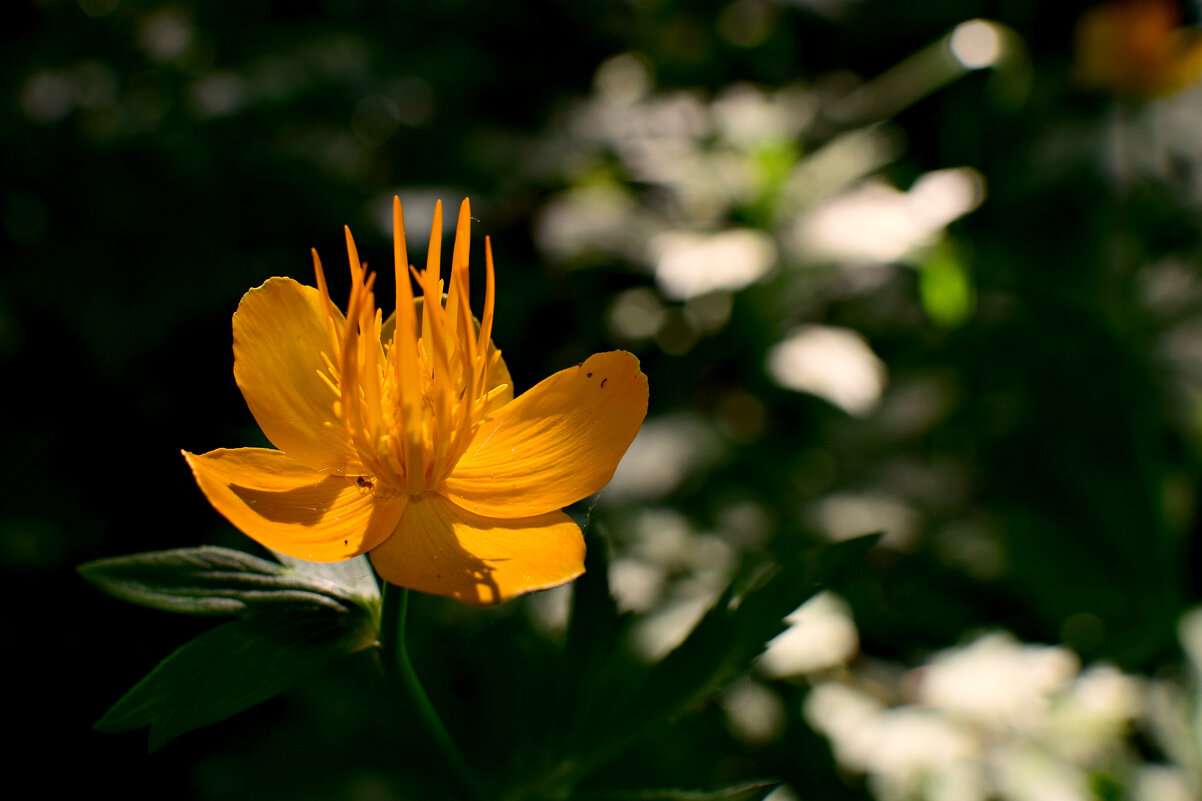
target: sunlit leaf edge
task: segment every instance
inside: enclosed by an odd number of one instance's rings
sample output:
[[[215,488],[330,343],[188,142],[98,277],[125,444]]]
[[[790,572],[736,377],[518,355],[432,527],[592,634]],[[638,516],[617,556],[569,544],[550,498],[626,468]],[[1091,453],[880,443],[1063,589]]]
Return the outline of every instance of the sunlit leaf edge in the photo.
[[[370,609],[378,606],[378,593],[366,562],[357,568],[339,565],[339,571],[270,561],[236,550],[212,546],[203,546],[111,557],[87,563],[76,568],[83,577],[103,592],[131,603],[177,613],[204,615],[236,614],[269,605],[318,606],[336,611],[357,605]],[[370,585],[360,577],[365,570]]]

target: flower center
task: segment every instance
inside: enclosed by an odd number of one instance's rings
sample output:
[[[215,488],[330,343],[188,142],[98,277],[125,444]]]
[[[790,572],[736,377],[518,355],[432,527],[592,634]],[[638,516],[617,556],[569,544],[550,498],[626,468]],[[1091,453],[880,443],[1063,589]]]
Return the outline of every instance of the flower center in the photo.
[[[488,387],[488,379],[500,358],[500,352],[489,347],[495,292],[491,247],[486,238],[486,293],[483,319],[478,327],[469,309],[468,251],[470,232],[470,208],[466,199],[461,207],[452,257],[449,291],[444,295],[439,272],[442,221],[441,202],[436,205],[426,268],[420,272],[408,264],[401,206],[394,198],[394,252],[396,283],[396,313],[385,322],[374,300],[375,275],[360,262],[350,231],[346,230],[352,285],[344,324],[330,299],[320,261],[314,256],[318,287],[326,307],[332,357],[323,354],[327,370],[321,376],[335,395],[334,410],[349,432],[353,456],[379,480],[412,496],[438,487],[452,470],[486,414],[487,402],[507,388],[503,385]],[[417,282],[421,297],[415,297],[409,275]]]

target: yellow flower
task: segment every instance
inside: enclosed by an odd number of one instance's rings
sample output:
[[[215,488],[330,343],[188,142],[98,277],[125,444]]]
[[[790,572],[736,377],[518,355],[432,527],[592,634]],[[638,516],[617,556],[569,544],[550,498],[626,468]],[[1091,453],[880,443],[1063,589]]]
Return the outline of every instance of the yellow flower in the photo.
[[[243,448],[184,455],[207,499],[240,530],[272,550],[311,561],[340,561],[368,552],[377,571],[387,582],[476,604],[496,603],[519,594],[563,584],[583,573],[583,533],[561,509],[603,488],[646,417],[648,385],[635,356],[621,351],[602,353],[551,376],[514,400],[509,373],[492,341],[494,271],[490,242],[485,240],[487,278],[483,315],[477,322],[469,309],[468,263],[470,212],[466,199],[461,207],[445,296],[440,276],[441,202],[436,207],[426,270],[409,267],[400,199],[393,201],[396,312],[385,321],[374,303],[375,274],[367,272],[346,229],[352,284],[346,316],[332,303],[317,253],[313,251],[317,288],[277,276],[245,294],[233,318],[235,379],[264,434],[279,449]],[[423,297],[414,298],[411,272]]]
[[[1183,89],[1194,81],[1202,70],[1202,36],[1198,30],[1181,27],[1180,9],[1177,0],[1111,0],[1087,11],[1077,24],[1077,74],[1082,83],[1094,87],[1140,96],[1167,94]]]

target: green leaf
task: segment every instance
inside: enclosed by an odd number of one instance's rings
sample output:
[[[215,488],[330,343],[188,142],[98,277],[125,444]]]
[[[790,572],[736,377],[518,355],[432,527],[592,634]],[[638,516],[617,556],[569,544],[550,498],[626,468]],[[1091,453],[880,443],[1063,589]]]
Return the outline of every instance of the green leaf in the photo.
[[[602,532],[595,528],[590,531],[585,563],[585,574],[574,583],[564,666],[561,672],[559,707],[567,711],[556,730],[547,729],[547,746],[550,753],[585,750],[593,735],[591,728],[596,719],[612,707],[615,695],[627,684],[632,661],[622,645],[621,638],[630,619],[630,614],[620,612],[610,590],[608,544]]]
[[[787,628],[784,618],[822,589],[838,572],[850,564],[859,562],[864,552],[879,540],[878,534],[815,549],[791,565],[777,565],[752,571],[743,581],[736,580],[697,625],[687,639],[655,667],[634,703],[636,709],[643,709],[648,717],[658,717],[667,722],[698,705],[745,673],[771,640]]]
[[[930,254],[928,259],[918,268],[919,292],[923,308],[932,321],[945,328],[954,328],[965,322],[972,313],[976,303],[975,290],[965,261],[948,240],[944,239]]]
[[[709,698],[747,671],[771,639],[787,628],[783,619],[849,566],[859,563],[864,553],[879,540],[879,533],[813,549],[787,563],[755,566],[742,572],[681,645],[650,669],[624,701],[615,698],[582,728],[590,733],[589,741],[581,750],[581,758],[572,760],[577,777],[583,777],[642,739],[651,736]]]
[[[172,653],[111,708],[95,727],[104,732],[122,732],[150,725],[149,747],[152,752],[180,734],[226,718],[281,693],[339,659],[371,645],[376,633],[369,615],[312,607],[257,610],[199,636]]]
[[[380,603],[380,590],[371,564],[367,556],[363,555],[344,561],[327,563],[307,561],[272,551],[278,560],[305,580],[311,589],[323,591],[331,597],[347,597],[357,599],[377,608]]]
[[[567,653],[570,671],[575,675],[610,654],[616,648],[623,621],[609,587],[609,564],[606,538],[598,529],[594,528],[587,531],[589,540],[585,560],[585,574],[574,582],[567,643]]]
[[[236,614],[270,605],[311,606],[341,611],[353,606],[378,607],[378,593],[370,568],[364,557],[330,565],[321,565],[283,557],[285,566],[237,550],[215,547],[201,547],[136,554],[99,560],[80,566],[79,573],[99,589],[122,600],[163,610],[191,614]]]
[[[675,789],[581,792],[575,797],[580,801],[761,801],[781,783],[776,781],[759,781],[704,791]]]
[[[238,620],[219,626],[177,649],[131,690],[95,725],[104,732],[120,732],[149,725],[151,751],[182,733],[225,718],[276,695],[341,658],[371,645],[376,639],[380,599],[373,573],[365,557],[332,564],[311,563],[280,555],[283,565],[228,548],[205,547],[129,555],[101,560],[81,566],[78,572],[100,589],[123,600],[163,610],[193,614],[238,615]]]

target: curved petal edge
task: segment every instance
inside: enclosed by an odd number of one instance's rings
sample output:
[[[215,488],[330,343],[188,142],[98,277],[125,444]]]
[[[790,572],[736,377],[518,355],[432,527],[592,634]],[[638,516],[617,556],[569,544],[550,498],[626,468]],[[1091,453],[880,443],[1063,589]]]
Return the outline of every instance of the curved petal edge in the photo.
[[[339,336],[345,324],[341,311],[324,302],[319,291],[288,278],[275,277],[244,294],[233,317],[234,376],[250,410],[267,438],[293,461],[313,469],[355,470],[349,437],[343,423],[334,413],[335,395],[317,374],[327,371],[322,352],[336,365],[339,356],[331,337],[330,324]]]
[[[446,596],[474,605],[494,604],[528,592],[547,589],[570,581],[584,572],[585,543],[580,528],[565,514],[558,512],[522,519],[492,519],[469,513],[435,492],[411,497],[395,534],[369,553],[378,574],[392,584],[434,594]]]
[[[367,477],[315,472],[293,461],[279,451],[258,448],[219,449],[200,455],[182,452],[207,500],[238,529],[267,548],[293,557],[318,562],[342,561],[366,552],[385,541],[396,528],[406,505],[406,497],[378,485]]]
[[[463,510],[492,517],[513,518],[549,513],[596,493],[607,484],[647,415],[648,383],[636,357],[624,350],[592,355],[587,361],[552,375],[499,410],[478,428],[470,445],[440,489]]]

